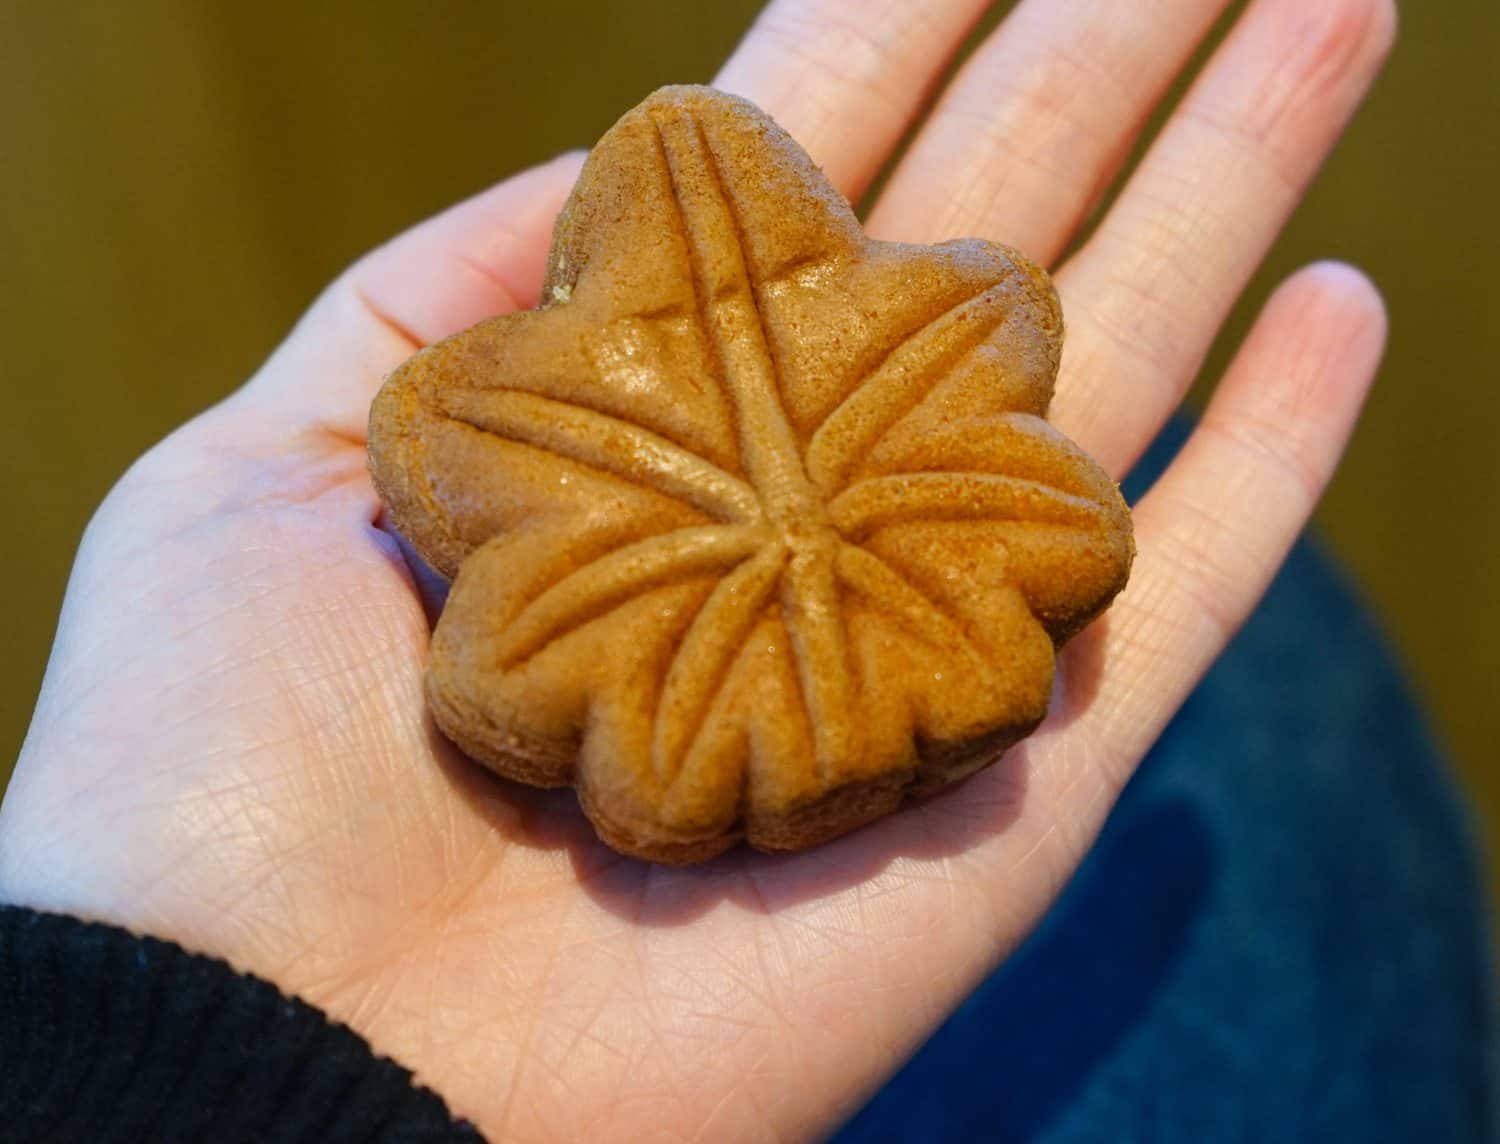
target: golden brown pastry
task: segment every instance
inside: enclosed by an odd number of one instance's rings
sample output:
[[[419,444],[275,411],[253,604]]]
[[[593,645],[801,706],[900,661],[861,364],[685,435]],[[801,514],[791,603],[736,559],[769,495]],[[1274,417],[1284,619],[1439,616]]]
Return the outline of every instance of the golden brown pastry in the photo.
[[[1129,514],[1113,482],[1045,420],[1063,335],[1058,300],[1046,274],[1015,251],[973,239],[926,247],[874,242],[796,143],[750,103],[701,87],[661,89],[623,117],[596,146],[557,225],[540,310],[494,318],[417,354],[389,377],[371,409],[372,474],[397,529],[454,585],[433,640],[426,687],[436,723],[460,748],[498,773],[536,786],[572,785],[602,839],[621,852],[671,864],[706,860],[743,838],[762,850],[795,850],[830,839],[988,764],[1037,725],[1047,709],[1056,647],[1096,616],[1125,583],[1133,553]]]

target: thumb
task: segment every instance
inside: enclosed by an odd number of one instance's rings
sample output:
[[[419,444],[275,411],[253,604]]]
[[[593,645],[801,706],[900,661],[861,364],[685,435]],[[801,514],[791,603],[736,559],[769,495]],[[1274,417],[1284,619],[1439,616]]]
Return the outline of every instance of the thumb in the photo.
[[[415,350],[491,316],[534,306],[538,300],[553,223],[582,166],[582,152],[571,152],[515,176],[412,228],[359,260],[322,293],[283,344],[228,404],[249,417],[240,422],[278,439],[317,430],[363,444],[369,404],[385,375]]]

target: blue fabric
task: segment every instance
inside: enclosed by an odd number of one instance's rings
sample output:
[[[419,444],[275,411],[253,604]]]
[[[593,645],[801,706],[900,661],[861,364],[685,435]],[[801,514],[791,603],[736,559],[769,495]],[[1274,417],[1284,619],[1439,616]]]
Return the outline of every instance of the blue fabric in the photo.
[[[1305,542],[1297,548],[1259,610],[1150,753],[1071,886],[1019,953],[990,978],[836,1139],[840,1143],[971,1141],[1134,1144],[1138,1142],[1341,1141],[1441,1144],[1495,1139],[1490,1068],[1495,1011],[1481,881],[1462,805],[1400,674],[1360,605],[1328,560]],[[1126,484],[1132,499],[1154,479],[1183,435],[1177,426]]]

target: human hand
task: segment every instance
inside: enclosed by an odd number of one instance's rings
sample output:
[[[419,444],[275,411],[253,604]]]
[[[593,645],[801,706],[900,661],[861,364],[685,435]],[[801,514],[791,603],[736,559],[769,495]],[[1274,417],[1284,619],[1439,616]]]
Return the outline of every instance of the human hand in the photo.
[[[248,385],[150,451],[113,491],[85,535],[33,725],[0,817],[0,897],[165,935],[269,978],[359,1029],[497,1139],[804,1138],[832,1128],[1024,937],[1082,859],[1125,780],[1270,580],[1333,470],[1380,358],[1385,323],[1378,297],[1355,271],[1323,265],[1298,275],[1273,298],[1179,459],[1135,510],[1138,555],[1129,589],[1063,654],[1052,714],[1039,732],[984,774],[834,844],[794,857],[736,853],[691,871],[644,866],[604,851],[567,796],[516,789],[460,757],[426,721],[421,682],[434,588],[385,531],[364,464],[365,414],[381,378],[416,348],[492,314],[535,303],[552,220],[578,170],[572,155],[519,176],[400,237],[343,274]],[[1056,274],[1069,328],[1052,420],[1117,476],[1131,465],[1181,398],[1232,304],[1380,67],[1395,28],[1391,0],[1255,0],[1090,240]],[[1024,0],[950,85],[869,217],[873,235],[925,243],[973,233],[1054,263],[1114,174],[1151,109],[1225,0]],[[778,0],[718,78],[777,117],[852,198],[870,181],[983,0]]]

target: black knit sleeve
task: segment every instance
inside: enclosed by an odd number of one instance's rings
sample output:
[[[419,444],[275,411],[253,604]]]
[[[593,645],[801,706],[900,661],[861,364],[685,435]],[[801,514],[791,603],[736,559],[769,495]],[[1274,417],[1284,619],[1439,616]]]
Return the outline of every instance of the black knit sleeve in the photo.
[[[376,1054],[360,1036],[259,978],[237,973],[223,961],[187,952],[173,943],[63,916],[0,906],[0,1138],[9,1144],[188,1141],[237,1142],[480,1142],[473,1126],[453,1119],[439,1096],[415,1084],[408,1070]]]

